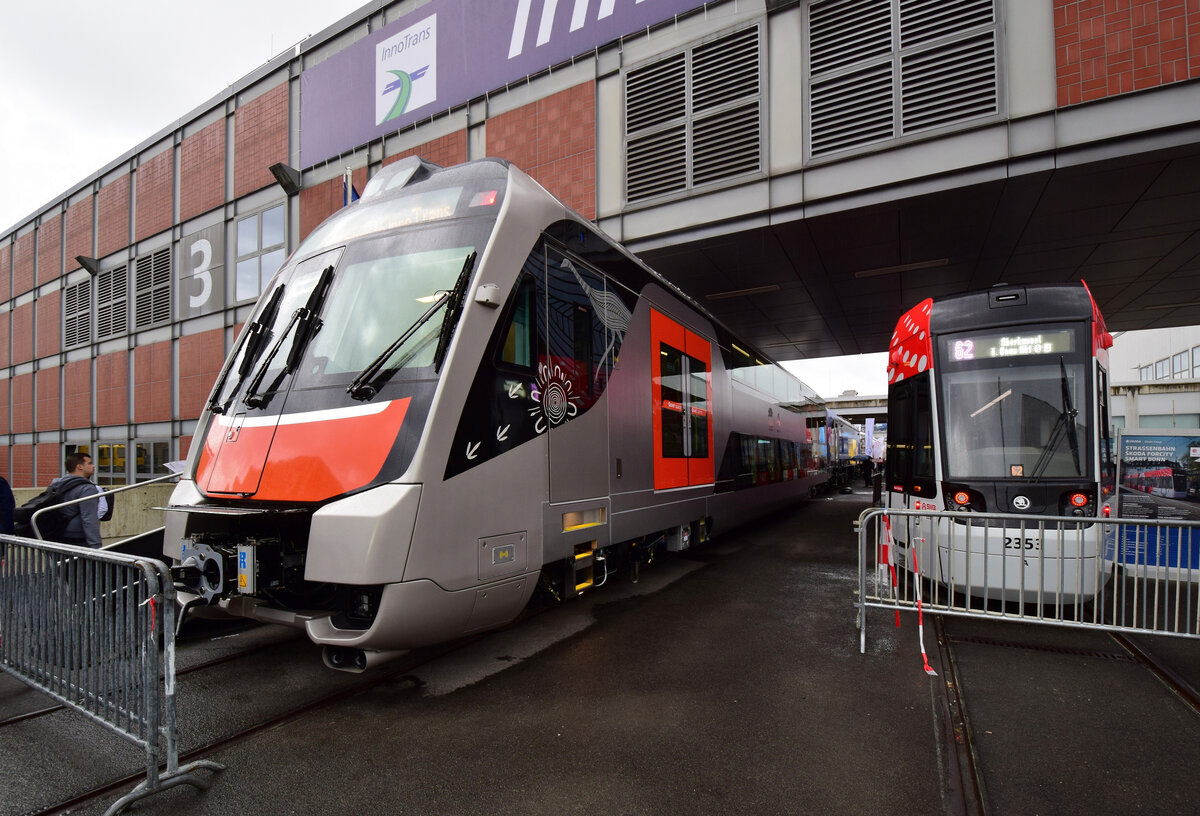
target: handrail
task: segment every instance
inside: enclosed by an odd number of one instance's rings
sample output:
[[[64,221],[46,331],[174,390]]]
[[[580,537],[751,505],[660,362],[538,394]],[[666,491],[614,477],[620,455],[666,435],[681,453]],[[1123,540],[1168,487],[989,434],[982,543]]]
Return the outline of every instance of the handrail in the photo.
[[[98,490],[95,494],[65,501],[58,504],[40,508],[32,514],[30,521],[36,538],[40,540],[44,540],[38,525],[38,518],[44,513],[61,508],[99,499],[105,496],[140,488],[166,480],[179,478],[180,473],[172,473],[145,481],[106,490]]]

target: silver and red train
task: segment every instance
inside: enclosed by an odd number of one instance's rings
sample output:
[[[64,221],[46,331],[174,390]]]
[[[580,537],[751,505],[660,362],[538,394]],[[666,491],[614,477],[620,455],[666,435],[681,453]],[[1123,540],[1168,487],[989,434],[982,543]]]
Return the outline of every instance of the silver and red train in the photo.
[[[305,239],[265,290],[224,367],[200,420],[186,467],[166,512],[165,550],[190,601],[218,606],[228,614],[303,627],[335,668],[361,668],[396,652],[503,625],[517,617],[536,591],[555,599],[572,596],[663,549],[678,550],[819,490],[830,477],[817,437],[826,412],[817,394],[726,330],[683,294],[509,163],[488,159],[443,169],[411,157],[388,166],[371,179],[359,201],[332,216]]]
[[[904,567],[961,592],[1010,601],[1062,600],[1086,602],[1106,579],[1103,525],[1095,522],[1107,516],[1114,480],[1112,432],[1108,406],[1108,350],[1113,343],[1101,313],[1085,283],[1052,285],[1004,286],[920,303],[900,318],[889,348],[888,447],[885,487],[890,508],[958,513],[896,524],[894,556]],[[974,514],[1000,514],[975,520]]]

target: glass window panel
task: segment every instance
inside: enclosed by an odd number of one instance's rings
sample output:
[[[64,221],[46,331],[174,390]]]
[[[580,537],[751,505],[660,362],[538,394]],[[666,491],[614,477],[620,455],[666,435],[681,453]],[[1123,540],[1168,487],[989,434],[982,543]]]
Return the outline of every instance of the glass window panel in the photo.
[[[255,216],[239,220],[237,224],[237,251],[239,257],[254,253],[259,249],[258,218]]]
[[[684,437],[683,368],[683,353],[663,343],[660,350],[661,424],[663,457],[676,458],[685,456]]]
[[[279,249],[263,254],[260,258],[261,267],[259,276],[260,280],[259,291],[264,290],[271,278],[278,270],[286,259],[286,250]]]
[[[285,207],[281,205],[262,212],[262,236],[261,247],[266,248],[284,244],[285,240]]]
[[[236,269],[236,283],[235,300],[240,301],[255,298],[260,292],[259,258],[255,257],[238,262]]]

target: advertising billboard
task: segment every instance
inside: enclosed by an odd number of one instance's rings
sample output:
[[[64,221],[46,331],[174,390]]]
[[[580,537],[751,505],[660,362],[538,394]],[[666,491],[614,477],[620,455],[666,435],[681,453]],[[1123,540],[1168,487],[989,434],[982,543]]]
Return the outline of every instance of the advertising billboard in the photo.
[[[301,75],[300,166],[310,167],[366,143],[585,53],[605,44],[705,5],[704,0],[490,0],[486,3],[467,0],[433,0],[326,59]]]

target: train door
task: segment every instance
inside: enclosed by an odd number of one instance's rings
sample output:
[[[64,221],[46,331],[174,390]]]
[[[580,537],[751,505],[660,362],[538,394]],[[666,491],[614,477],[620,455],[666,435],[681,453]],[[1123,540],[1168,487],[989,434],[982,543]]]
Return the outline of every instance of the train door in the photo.
[[[651,310],[651,361],[653,411],[654,485],[656,490],[714,483],[714,455],[712,441],[712,343],[656,310]]]
[[[546,251],[546,359],[539,368],[537,381],[540,399],[549,421],[549,493],[552,504],[600,497],[608,495],[608,427],[607,402],[599,399],[609,379],[612,344],[609,338],[605,279],[578,260],[547,244]]]

